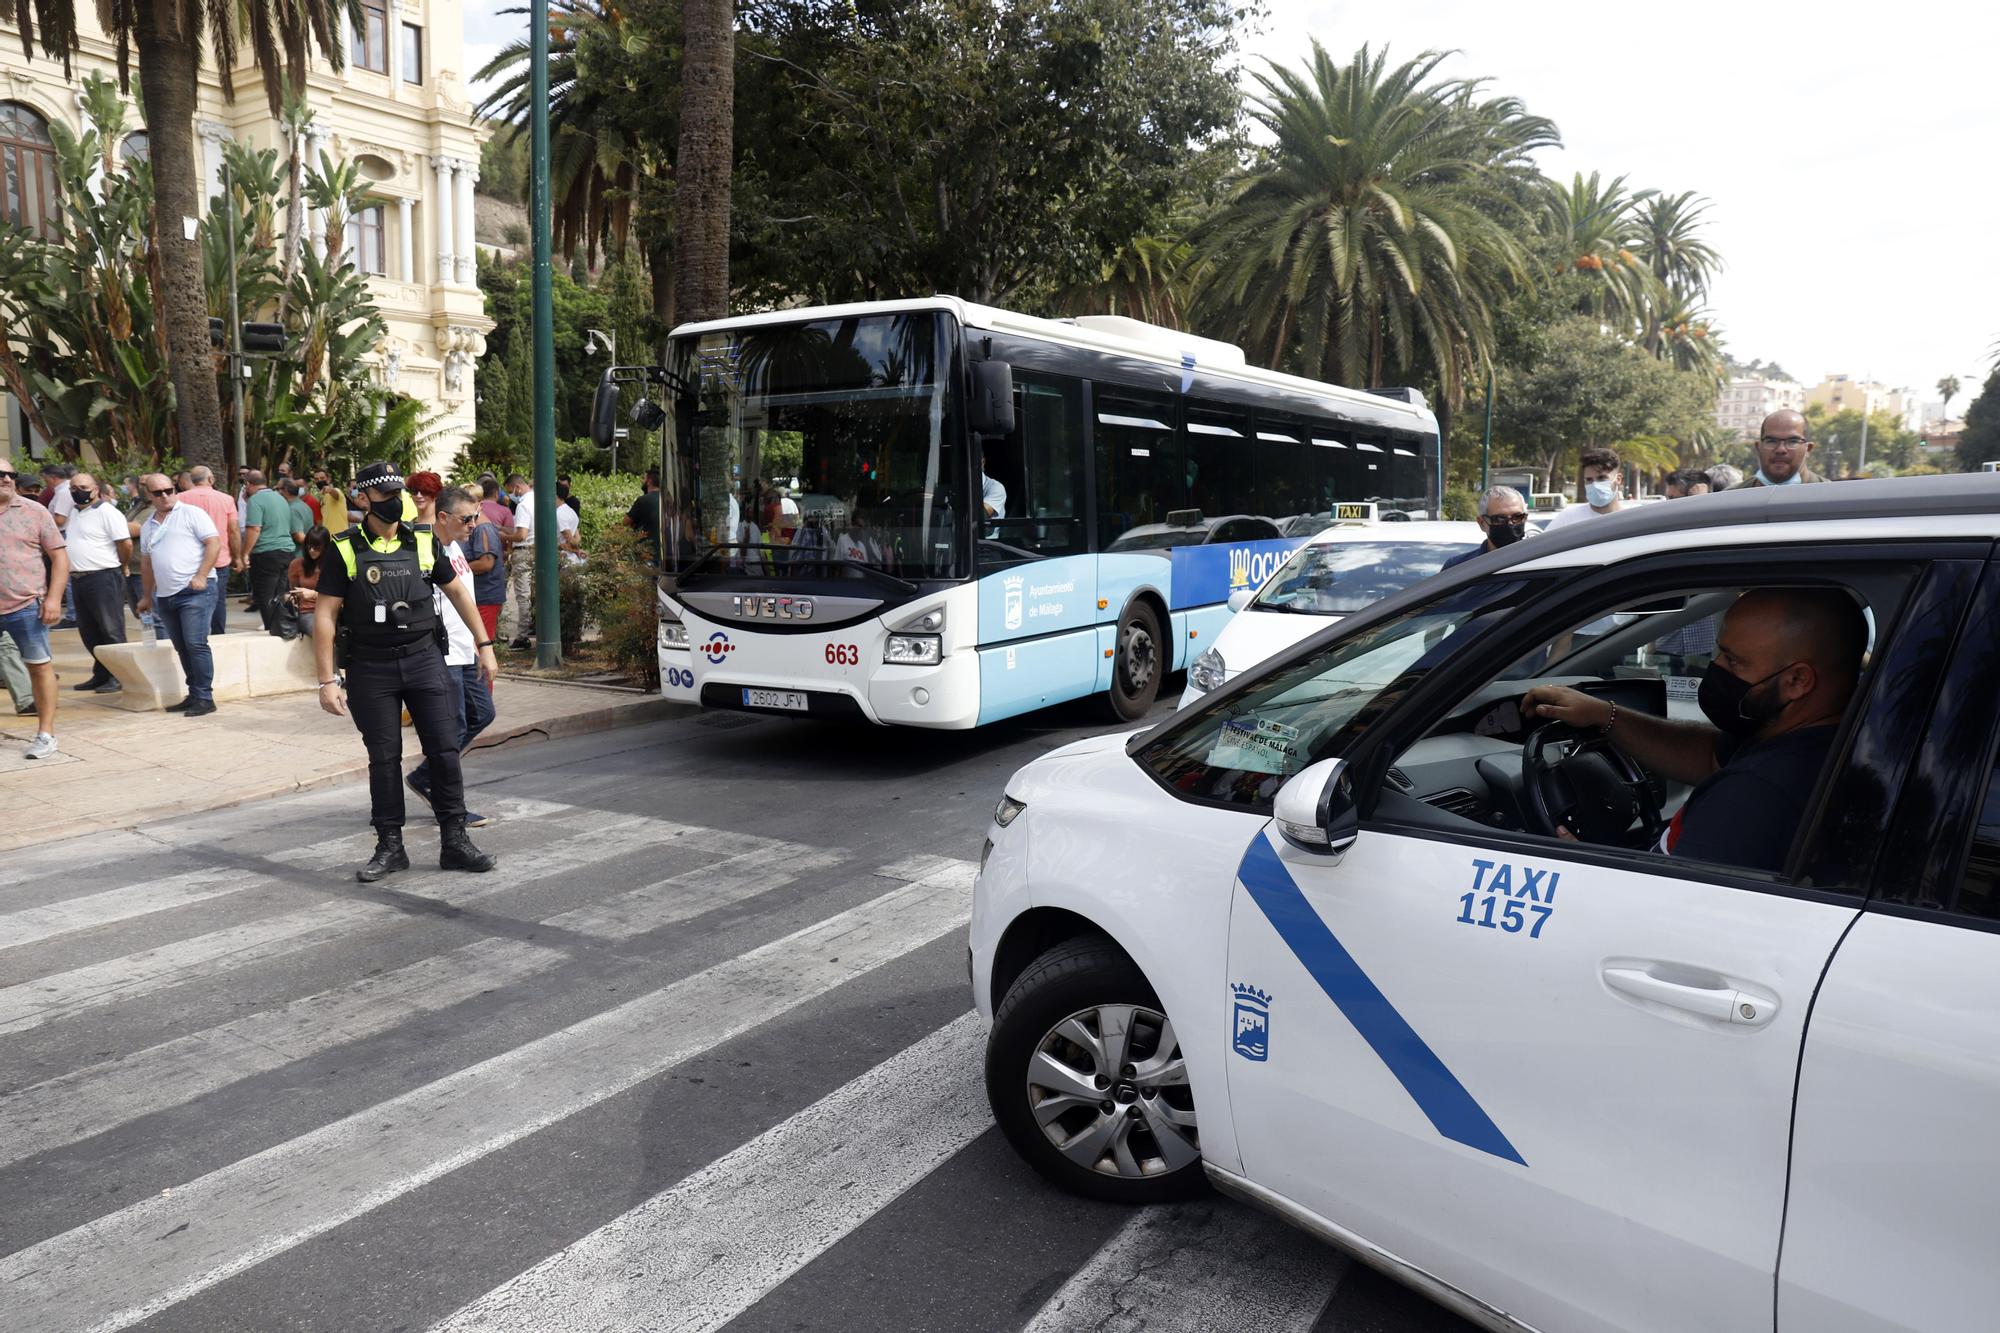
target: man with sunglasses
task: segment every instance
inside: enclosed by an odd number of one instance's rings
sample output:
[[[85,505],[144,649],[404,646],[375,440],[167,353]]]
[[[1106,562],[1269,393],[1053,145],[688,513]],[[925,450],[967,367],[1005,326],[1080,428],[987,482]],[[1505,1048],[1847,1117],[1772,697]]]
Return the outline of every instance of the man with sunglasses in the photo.
[[[1487,552],[1510,546],[1527,533],[1527,509],[1520,493],[1509,486],[1495,486],[1482,495],[1482,511],[1476,520],[1480,528],[1487,533],[1487,540],[1479,546],[1450,558],[1444,562],[1440,572],[1475,558]]]
[[[174,484],[162,474],[150,474],[141,480],[153,512],[140,527],[143,591],[139,611],[153,610],[177,653],[186,680],[187,697],[167,710],[201,718],[217,711],[213,699],[213,656],[209,645],[215,581],[227,576],[218,567],[223,551],[221,530],[203,507],[178,493]]]
[[[1806,466],[1808,457],[1816,447],[1804,416],[1795,410],[1785,409],[1771,414],[1763,420],[1759,438],[1754,447],[1758,465],[1756,473],[1733,488],[1740,489],[1823,482],[1828,479],[1815,473]]]
[[[49,510],[19,494],[19,477],[8,458],[0,454],[0,632],[16,644],[32,682],[37,714],[37,732],[24,754],[31,759],[49,758],[57,752],[54,724],[57,696],[54,670],[47,629],[60,620],[69,573],[67,545]]]

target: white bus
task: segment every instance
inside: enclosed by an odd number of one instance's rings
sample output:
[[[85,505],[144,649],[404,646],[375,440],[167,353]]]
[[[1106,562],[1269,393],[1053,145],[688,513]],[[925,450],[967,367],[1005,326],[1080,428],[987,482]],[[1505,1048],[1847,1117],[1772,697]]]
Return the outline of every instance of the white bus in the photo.
[[[1434,517],[1440,492],[1437,421],[1415,390],[1357,391],[1251,368],[1238,348],[1118,317],[1045,320],[946,297],[789,310],[680,327],[671,334],[665,366],[608,370],[598,392],[592,432],[604,444],[616,426],[621,386],[644,384],[637,420],[664,424],[659,650],[665,696],[714,707],[962,729],[1068,699],[1101,694],[1118,717],[1137,718],[1154,702],[1163,678],[1201,654],[1227,617],[1230,591],[1255,587],[1324,516]]]

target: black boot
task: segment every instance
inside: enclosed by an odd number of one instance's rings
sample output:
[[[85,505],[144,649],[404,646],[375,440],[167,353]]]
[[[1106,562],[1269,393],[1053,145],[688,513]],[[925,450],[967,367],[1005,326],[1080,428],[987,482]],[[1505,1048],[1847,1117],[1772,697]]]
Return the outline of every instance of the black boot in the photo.
[[[377,846],[370,860],[356,872],[356,879],[364,883],[372,883],[393,872],[410,869],[410,863],[403,841],[400,828],[389,826],[377,826]]]
[[[480,850],[471,842],[463,816],[442,821],[440,831],[440,868],[446,870],[460,870],[482,873],[495,869],[496,859]]]

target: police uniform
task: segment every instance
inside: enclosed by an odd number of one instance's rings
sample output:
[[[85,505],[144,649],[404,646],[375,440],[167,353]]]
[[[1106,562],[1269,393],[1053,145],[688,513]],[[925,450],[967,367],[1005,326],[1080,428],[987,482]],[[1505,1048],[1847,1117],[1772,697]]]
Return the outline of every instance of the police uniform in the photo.
[[[337,621],[344,640],[347,708],[364,740],[369,758],[370,819],[378,834],[376,854],[357,876],[367,882],[409,865],[401,840],[405,803],[401,769],[400,713],[407,708],[424,752],[430,778],[431,803],[441,829],[441,868],[489,871],[494,862],[472,845],[465,832],[465,807],[458,741],[462,723],[445,672],[441,612],[432,590],[449,586],[456,574],[429,527],[405,520],[389,536],[377,538],[365,523],[333,536],[328,559],[322,561],[318,594],[342,599]],[[386,464],[372,464],[356,478],[362,488],[402,488],[402,477]]]

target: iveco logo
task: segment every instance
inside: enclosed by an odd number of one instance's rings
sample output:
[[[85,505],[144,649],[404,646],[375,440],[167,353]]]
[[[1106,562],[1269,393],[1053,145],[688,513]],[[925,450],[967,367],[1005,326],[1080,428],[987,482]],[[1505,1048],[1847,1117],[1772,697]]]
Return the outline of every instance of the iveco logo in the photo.
[[[744,619],[792,620],[810,620],[813,616],[813,603],[811,599],[776,596],[736,596],[732,598],[734,615]]]

